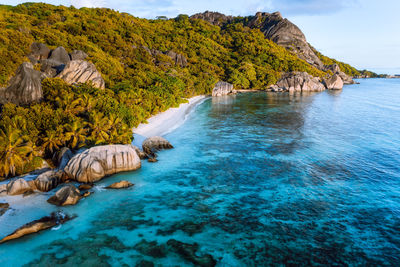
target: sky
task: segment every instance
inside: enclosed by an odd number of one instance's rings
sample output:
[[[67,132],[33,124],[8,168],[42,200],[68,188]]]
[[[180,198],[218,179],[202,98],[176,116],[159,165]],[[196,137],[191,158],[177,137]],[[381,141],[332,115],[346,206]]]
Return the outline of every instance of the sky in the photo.
[[[259,11],[268,12],[280,11],[282,15],[297,25],[304,33],[308,42],[325,55],[350,64],[359,69],[368,69],[379,73],[400,74],[400,0],[245,0],[199,0],[195,1],[185,0],[40,0],[0,0],[0,3],[14,5],[25,2],[44,2],[57,5],[72,5],[76,7],[108,7],[122,12],[126,12],[138,17],[147,18],[152,18],[163,15],[169,17],[175,17],[179,14],[186,14],[190,15],[208,10],[220,12],[229,15],[252,15]]]

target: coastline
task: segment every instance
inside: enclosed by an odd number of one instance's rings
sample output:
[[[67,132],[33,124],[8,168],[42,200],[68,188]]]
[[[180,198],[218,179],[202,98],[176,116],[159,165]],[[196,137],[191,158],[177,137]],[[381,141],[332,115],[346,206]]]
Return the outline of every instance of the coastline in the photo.
[[[141,147],[142,142],[148,137],[157,136],[162,136],[167,134],[176,129],[180,126],[186,121],[187,117],[194,109],[196,107],[209,97],[205,95],[200,95],[188,99],[188,103],[179,104],[181,105],[176,108],[170,108],[167,110],[151,117],[146,121],[149,123],[142,123],[137,127],[132,130],[134,137],[132,144]]]

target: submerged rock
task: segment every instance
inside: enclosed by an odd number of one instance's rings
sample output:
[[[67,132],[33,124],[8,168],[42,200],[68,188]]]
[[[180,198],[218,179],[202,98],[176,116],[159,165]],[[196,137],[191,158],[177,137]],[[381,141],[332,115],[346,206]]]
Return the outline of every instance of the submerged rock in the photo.
[[[110,185],[105,188],[109,189],[120,189],[132,187],[135,184],[133,184],[128,181],[119,181],[121,182],[117,182]]]
[[[0,203],[0,216],[2,216],[9,208],[9,204],[7,203]]]
[[[325,86],[320,82],[319,78],[311,76],[311,75],[305,72],[290,72],[282,75],[279,81],[274,85],[270,87],[271,92],[272,91],[297,92],[317,92],[325,90]]]
[[[43,192],[47,192],[57,187],[62,181],[62,177],[64,173],[63,171],[55,170],[50,170],[39,175],[34,181],[35,189],[36,189]]]
[[[221,96],[230,94],[235,93],[234,89],[232,84],[225,82],[221,81],[217,83],[213,89],[212,94],[212,96]]]
[[[26,105],[31,103],[40,101],[42,99],[43,95],[41,83],[42,77],[42,73],[34,69],[32,64],[28,62],[23,62],[19,67],[16,72],[15,76],[9,81],[9,86],[4,89],[0,91],[0,103],[4,104],[8,102],[13,103],[17,105]]]
[[[324,83],[327,89],[334,90],[340,90],[342,89],[344,84],[342,79],[341,78],[338,74],[334,74],[332,77],[325,79],[324,78]]]
[[[191,244],[184,243],[176,240],[172,239],[168,240],[167,245],[169,246],[170,250],[176,253],[186,260],[192,263],[197,266],[215,266],[216,264],[216,260],[209,254],[207,254],[203,256],[198,256],[197,257],[196,252],[199,248],[198,244],[197,243]]]
[[[162,149],[169,149],[173,148],[169,141],[168,141],[162,137],[158,136],[154,136],[144,140],[142,144],[143,151],[148,155],[153,158],[156,156],[155,152]]]
[[[106,176],[125,171],[131,171],[139,169],[141,167],[141,163],[140,159],[132,145],[108,145],[102,146],[93,147],[75,155],[68,163],[64,170],[69,178],[82,183],[89,183],[97,181]]]
[[[71,185],[66,185],[57,191],[54,196],[50,197],[47,201],[48,202],[55,205],[59,206],[74,205],[78,203],[81,198],[81,196],[80,192],[75,186]]]
[[[38,220],[36,220],[24,225],[16,230],[14,232],[0,240],[0,243],[3,243],[7,241],[19,238],[23,236],[38,232],[44,230],[54,227],[54,226],[62,224],[70,220],[75,218],[77,216],[72,216],[72,217],[59,212],[55,213],[53,213],[49,216],[44,217]]]
[[[10,195],[19,195],[24,194],[33,190],[30,184],[25,180],[22,178],[18,178],[20,179],[17,179],[8,183],[7,186],[7,194]]]
[[[70,84],[92,82],[94,86],[101,89],[105,89],[105,83],[100,73],[92,63],[82,60],[73,60],[68,63],[62,71],[56,76],[62,79],[66,82]]]
[[[150,256],[156,258],[162,258],[166,256],[167,250],[165,245],[157,245],[159,244],[155,241],[153,241],[149,242],[143,239],[142,238],[141,242],[137,243],[134,247],[136,250],[145,255]]]

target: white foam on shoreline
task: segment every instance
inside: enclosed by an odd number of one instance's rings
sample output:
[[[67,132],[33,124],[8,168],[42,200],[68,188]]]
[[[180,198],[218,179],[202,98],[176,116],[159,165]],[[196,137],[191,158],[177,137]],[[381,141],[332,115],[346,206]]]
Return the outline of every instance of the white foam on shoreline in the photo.
[[[147,138],[153,136],[162,136],[167,134],[178,128],[180,126],[185,122],[188,116],[195,107],[200,104],[208,98],[205,95],[201,95],[190,98],[188,103],[183,103],[177,108],[171,108],[166,111],[153,116],[147,120],[149,123],[141,123],[138,127],[133,129],[134,137],[133,144],[140,147],[142,142]]]

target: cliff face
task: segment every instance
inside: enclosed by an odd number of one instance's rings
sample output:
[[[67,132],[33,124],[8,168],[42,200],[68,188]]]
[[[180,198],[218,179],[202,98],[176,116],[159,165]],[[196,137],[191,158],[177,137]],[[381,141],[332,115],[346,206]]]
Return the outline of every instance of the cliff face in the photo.
[[[212,12],[206,11],[206,12],[193,15],[191,18],[196,19],[201,19],[209,22],[214,25],[221,26],[237,21],[242,21],[244,25],[254,29],[259,29],[264,34],[266,38],[271,40],[277,44],[284,47],[290,51],[294,52],[298,57],[321,70],[323,70],[323,64],[307,42],[304,34],[298,27],[287,19],[282,17],[280,13],[278,12],[273,13],[259,12],[254,16],[246,17],[242,19],[238,17],[227,16],[217,12]]]

